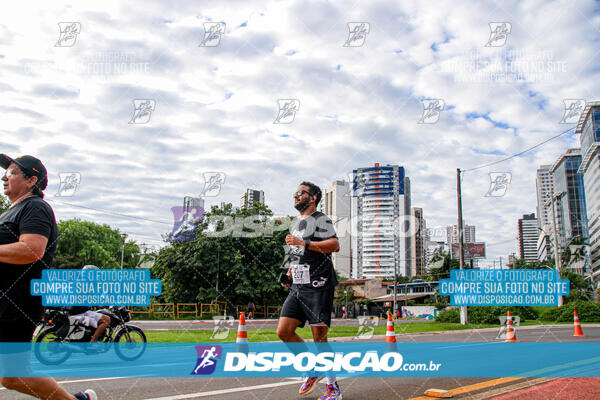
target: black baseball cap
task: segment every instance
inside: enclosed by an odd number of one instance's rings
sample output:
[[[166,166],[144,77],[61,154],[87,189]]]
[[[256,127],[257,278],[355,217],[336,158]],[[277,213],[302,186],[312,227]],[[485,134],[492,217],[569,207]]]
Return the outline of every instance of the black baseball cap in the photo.
[[[38,178],[38,180],[36,184],[40,190],[44,190],[47,186],[47,171],[41,161],[35,157],[28,155],[20,156],[14,159],[13,159],[5,154],[0,154],[0,166],[6,170],[10,164],[13,163],[17,164],[21,169]]]

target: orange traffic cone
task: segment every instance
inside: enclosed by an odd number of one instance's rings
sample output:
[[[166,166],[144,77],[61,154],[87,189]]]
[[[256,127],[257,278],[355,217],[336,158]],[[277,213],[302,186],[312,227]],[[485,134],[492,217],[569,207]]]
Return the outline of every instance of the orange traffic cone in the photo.
[[[579,318],[576,310],[574,310],[574,332],[573,336],[576,337],[584,337]]]
[[[248,341],[247,333],[246,328],[245,314],[246,313],[242,312],[240,313],[239,324],[237,334],[236,343],[247,343]]]
[[[388,315],[386,333],[386,338],[385,342],[388,343],[396,343],[396,339],[394,329],[394,324],[391,312],[388,311]]]
[[[235,347],[237,352],[239,352],[247,354],[249,350],[248,345],[248,340],[246,328],[245,313],[241,311],[240,315],[238,328],[236,341],[236,345]]]
[[[516,333],[515,328],[514,330],[512,318],[510,310],[509,310],[507,314],[507,321],[506,338],[505,342],[517,342]]]

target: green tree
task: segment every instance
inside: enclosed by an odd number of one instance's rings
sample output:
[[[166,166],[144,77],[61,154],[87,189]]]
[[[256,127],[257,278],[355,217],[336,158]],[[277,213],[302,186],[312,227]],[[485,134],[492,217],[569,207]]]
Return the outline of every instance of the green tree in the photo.
[[[199,224],[194,239],[188,242],[175,242],[161,250],[151,271],[153,278],[162,279],[163,300],[170,302],[210,303],[214,300],[225,301],[232,305],[242,305],[251,301],[258,305],[264,304],[273,305],[282,303],[287,294],[278,281],[280,269],[285,259],[284,248],[287,229],[282,229],[288,221],[272,217],[272,212],[264,205],[256,204],[251,208],[235,208],[230,204],[226,204],[221,207],[213,206],[203,222]],[[253,219],[253,229],[243,225],[243,218]],[[273,231],[265,230],[265,226],[276,227]],[[232,225],[237,234],[230,233]]]
[[[9,205],[10,205],[9,202],[8,198],[0,194],[0,214],[1,214],[8,209]]]
[[[581,276],[568,269],[561,269],[560,274],[561,279],[569,279],[570,283],[570,290],[569,295],[564,298],[564,302],[567,303],[579,300],[591,300],[592,294],[589,283]]]
[[[459,269],[460,265],[459,260],[451,259],[449,253],[444,253],[442,254],[436,254],[432,259],[432,266],[428,275],[426,279],[428,281],[438,281],[441,279],[450,279],[450,269]]]
[[[77,219],[72,219],[58,222],[59,234],[57,249],[54,259],[54,268],[80,268],[87,264],[95,265],[101,268],[120,268],[123,239],[118,229],[113,229],[106,224],[102,225]],[[135,268],[140,262],[140,250],[135,241],[126,241],[124,256],[124,268]]]

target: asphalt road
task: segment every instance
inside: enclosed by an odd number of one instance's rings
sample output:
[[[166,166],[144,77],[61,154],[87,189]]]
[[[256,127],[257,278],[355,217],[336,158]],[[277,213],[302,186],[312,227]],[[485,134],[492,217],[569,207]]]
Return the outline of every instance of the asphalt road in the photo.
[[[420,398],[427,389],[434,388],[452,390],[456,398],[483,399],[490,398],[515,399],[519,398],[552,400],[556,399],[589,398],[584,393],[600,393],[600,379],[580,378],[567,381],[545,378],[520,379],[509,378],[498,381],[491,378],[372,378],[353,377],[340,379],[339,383],[345,399],[372,400],[405,399]],[[300,398],[297,392],[301,381],[296,378],[153,378],[91,378],[87,379],[59,379],[68,391],[74,392],[91,388],[97,392],[100,400],[131,399],[176,400],[200,398],[230,400],[243,398],[248,399],[291,399]],[[517,331],[518,339],[522,342],[569,342],[574,341],[595,342],[600,341],[600,326],[583,325],[585,338],[572,338],[572,326],[523,327]],[[461,331],[441,334],[437,333],[396,335],[399,342],[498,342],[495,328],[475,331]],[[25,395],[1,389],[0,400],[23,399]],[[317,390],[304,398],[317,399],[324,391],[324,384],[320,382]],[[383,340],[382,336],[375,336],[371,340]]]

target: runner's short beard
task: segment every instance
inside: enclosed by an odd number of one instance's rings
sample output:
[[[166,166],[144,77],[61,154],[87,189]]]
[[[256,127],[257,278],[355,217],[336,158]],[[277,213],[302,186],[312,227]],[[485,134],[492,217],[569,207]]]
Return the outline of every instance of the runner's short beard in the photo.
[[[299,211],[301,212],[308,208],[309,204],[309,199],[308,197],[294,205],[294,208]]]

